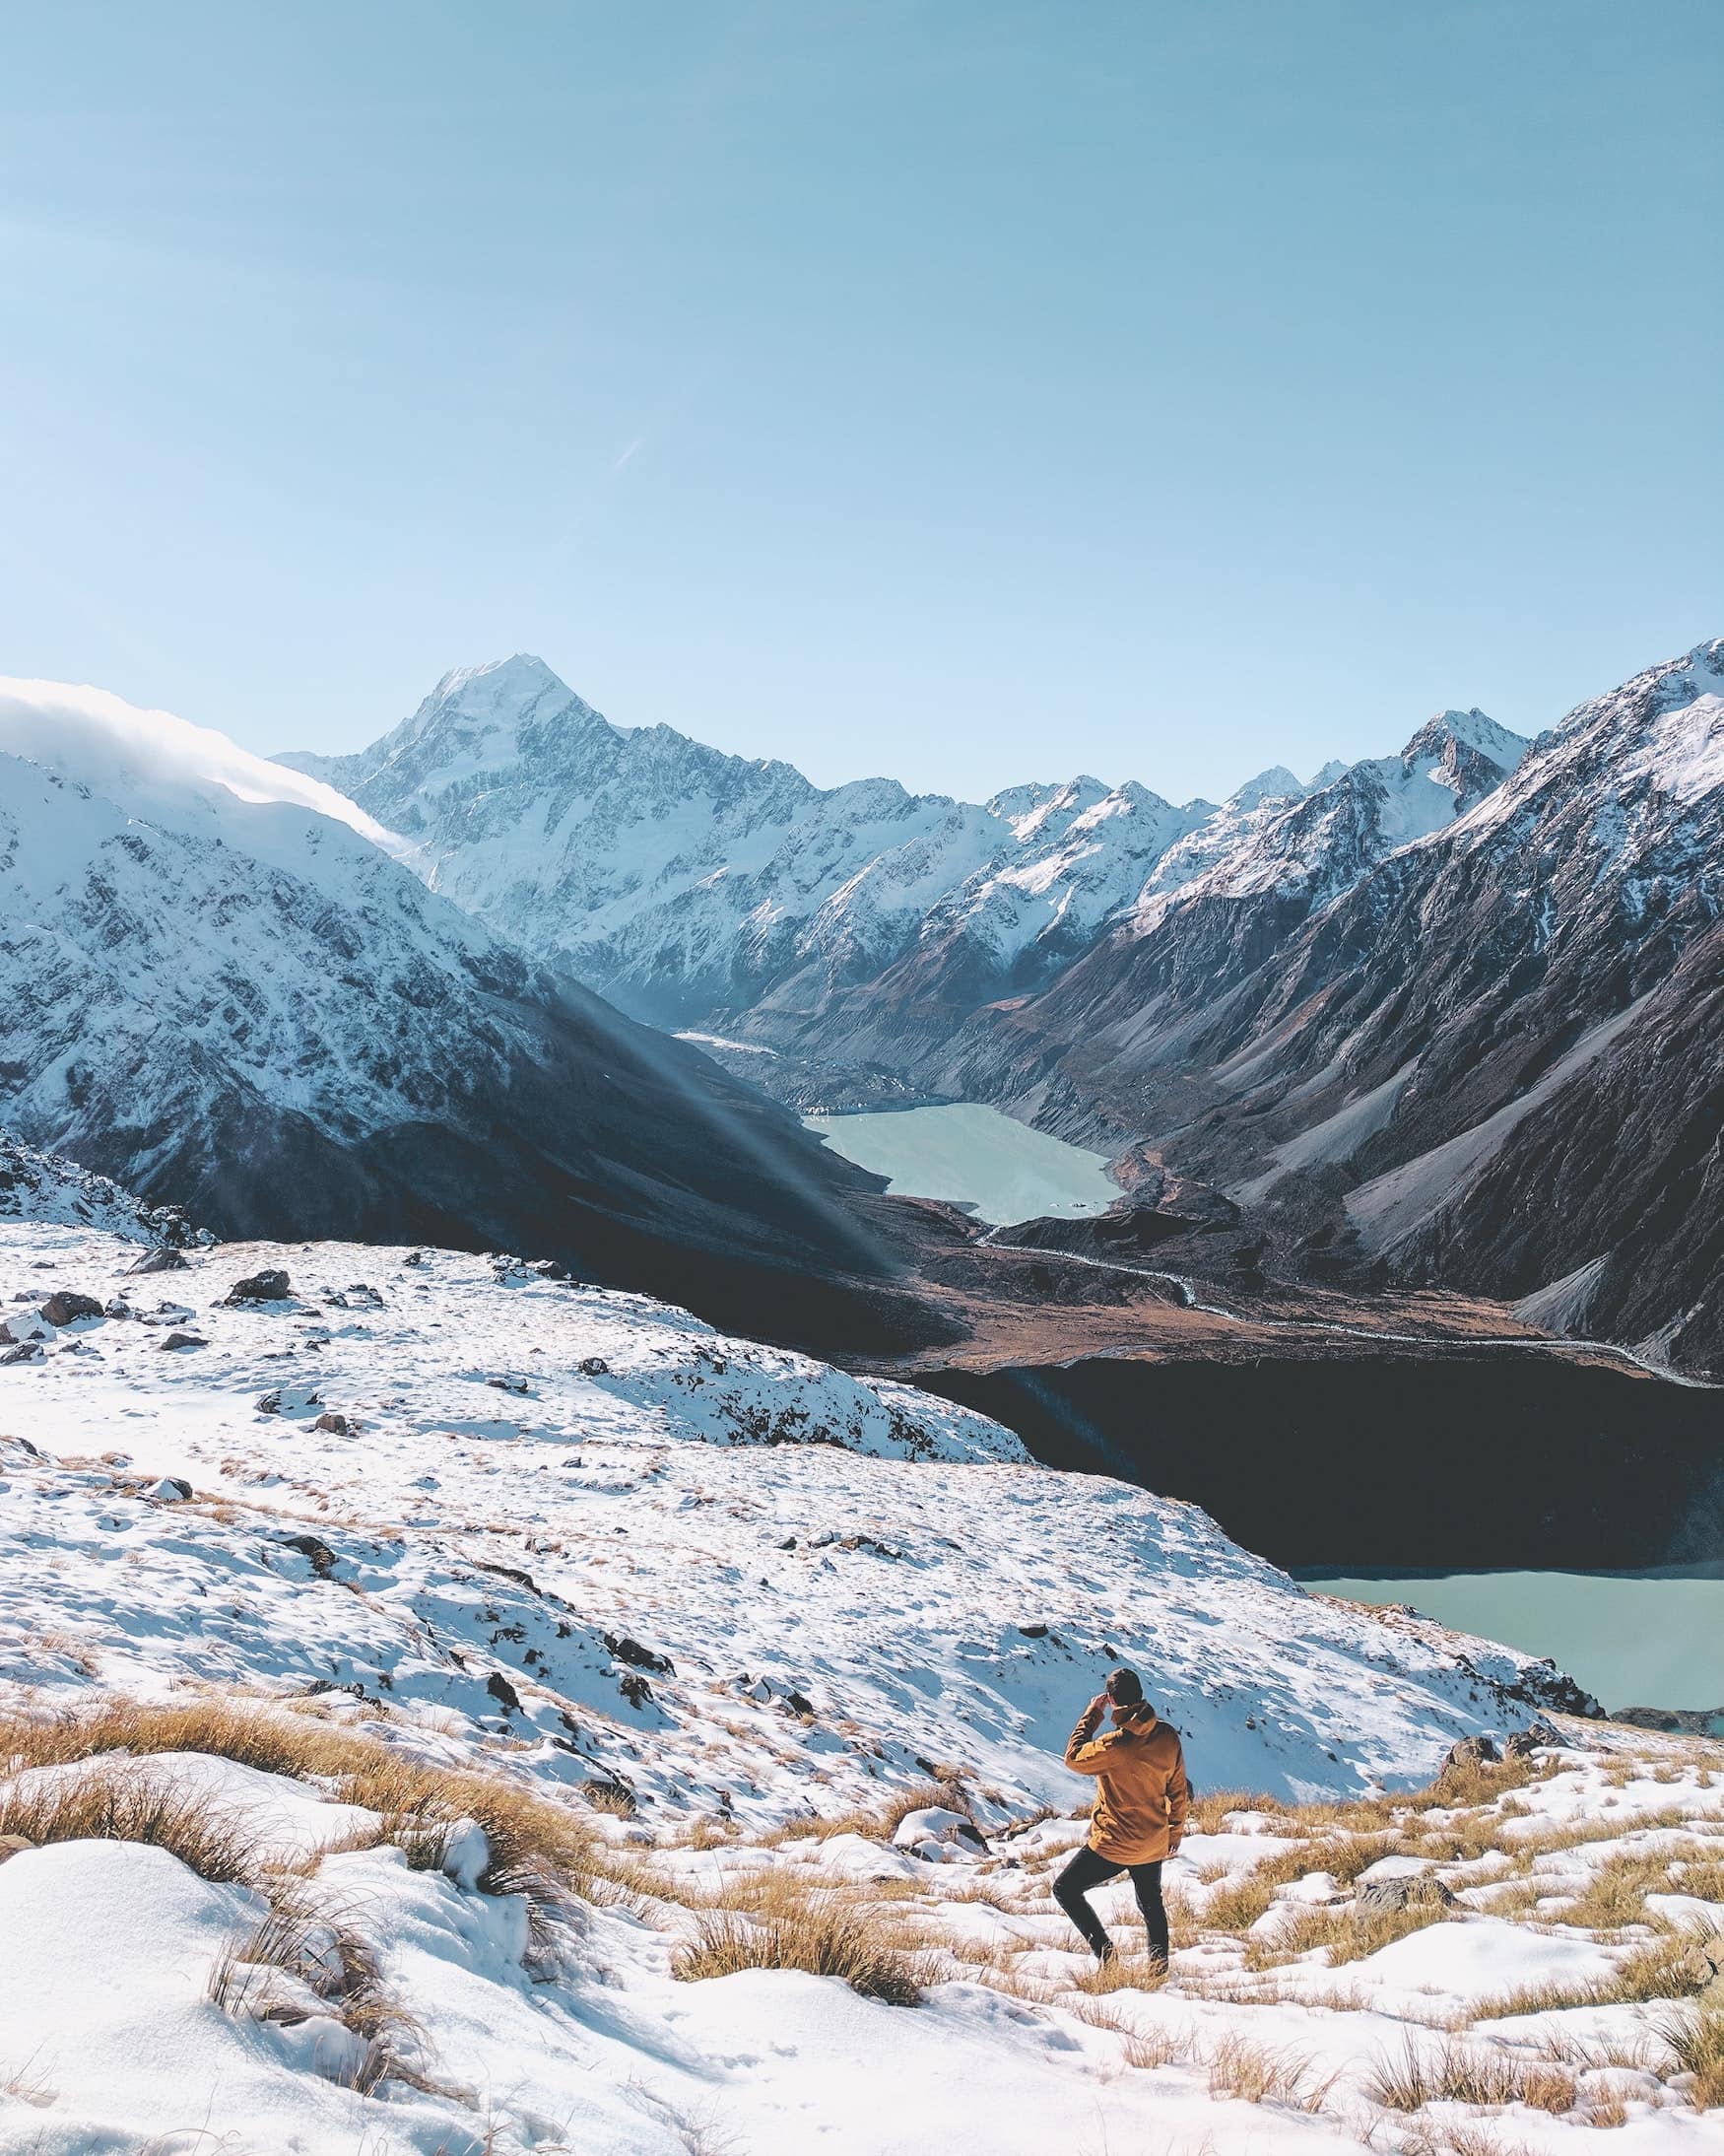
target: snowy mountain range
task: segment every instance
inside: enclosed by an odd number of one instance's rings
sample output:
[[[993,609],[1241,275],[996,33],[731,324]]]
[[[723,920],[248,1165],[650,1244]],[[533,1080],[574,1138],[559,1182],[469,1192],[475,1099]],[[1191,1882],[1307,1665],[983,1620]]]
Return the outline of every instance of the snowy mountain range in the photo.
[[[1724,1361],[1724,1163],[1718,1147],[1724,1109],[1724,641],[1658,665],[1568,714],[1497,785],[1462,795],[1461,817],[1381,856],[1336,888],[1298,843],[1316,802],[1283,813],[1254,860],[1212,875],[1111,930],[1044,995],[1015,1009],[978,1012],[921,1068],[924,1081],[1007,1101],[1034,1092],[1055,1115],[1099,1118],[1141,1140],[1158,1165],[1225,1192],[1272,1265],[1358,1278],[1450,1285],[1516,1301],[1541,1324],[1633,1341],[1691,1367]],[[1347,829],[1323,840],[1329,861],[1352,851]],[[1368,815],[1375,784],[1359,787],[1356,809]]]
[[[1272,768],[1224,803],[1170,804],[1138,783],[1020,784],[976,805],[912,794],[884,778],[822,791],[788,767],[723,756],[667,728],[617,728],[529,657],[447,676],[412,718],[354,758],[287,758],[400,836],[414,868],[501,935],[651,1019],[780,1050],[753,1072],[767,1084],[799,1065],[882,1073],[913,1095],[990,1101],[1057,1131],[1132,1152],[1142,1201],[1154,1204],[1163,1170],[1209,1186],[1239,1227],[1242,1260],[1357,1280],[1433,1281],[1521,1300],[1562,1328],[1622,1331],[1681,1361],[1724,1352],[1715,1246],[1724,1201],[1708,1151],[1718,1110],[1707,1075],[1722,1039],[1715,998],[1724,663],[1712,642],[1577,708],[1531,745],[1474,708],[1438,712],[1395,754],[1299,778]]]
[[[292,754],[279,761],[337,788],[411,844],[410,858],[429,883],[535,956],[564,966],[624,1007],[661,1023],[696,1026],[760,1008],[783,1024],[913,958],[942,970],[974,1001],[1044,981],[1149,889],[1158,866],[1183,844],[1188,875],[1206,869],[1292,803],[1325,794],[1341,773],[1328,769],[1308,787],[1278,766],[1220,806],[1200,799],[1176,808],[1134,780],[1112,788],[1092,777],[1011,787],[979,805],[920,794],[881,777],[823,791],[788,765],[724,755],[664,726],[628,730],[600,716],[535,657],[520,656],[448,674],[411,717],[357,756]],[[1477,794],[1492,746],[1506,770],[1525,746],[1477,714],[1444,714],[1381,767],[1376,836],[1385,845],[1433,827]]]

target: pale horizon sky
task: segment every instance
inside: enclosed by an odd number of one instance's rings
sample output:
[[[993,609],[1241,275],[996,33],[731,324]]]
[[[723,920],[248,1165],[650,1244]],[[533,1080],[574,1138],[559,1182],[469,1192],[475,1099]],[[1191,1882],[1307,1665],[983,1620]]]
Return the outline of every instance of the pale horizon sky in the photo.
[[[739,754],[787,757],[824,784],[876,772],[974,799],[1023,776],[1136,776],[1170,798],[1223,795],[1262,767],[1386,753],[1438,707],[1476,705],[1525,734],[1644,666],[1724,631],[1724,546],[1713,509],[1724,447],[1724,282],[1718,278],[1724,13],[1710,0],[1094,0],[1087,8],[934,0],[664,0],[652,10],[392,0],[285,9],[70,1],[0,21],[0,673],[90,683],[269,750],[358,748],[412,709],[444,670],[530,649],[621,724],[668,723]]]

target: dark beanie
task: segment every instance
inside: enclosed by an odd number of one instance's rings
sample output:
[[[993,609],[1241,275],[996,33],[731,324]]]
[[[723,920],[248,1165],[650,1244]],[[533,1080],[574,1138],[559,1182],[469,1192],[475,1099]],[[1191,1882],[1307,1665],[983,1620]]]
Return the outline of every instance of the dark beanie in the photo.
[[[1116,1705],[1127,1706],[1142,1703],[1144,1696],[1141,1680],[1136,1672],[1128,1667],[1121,1666],[1111,1671],[1105,1681],[1105,1693]]]

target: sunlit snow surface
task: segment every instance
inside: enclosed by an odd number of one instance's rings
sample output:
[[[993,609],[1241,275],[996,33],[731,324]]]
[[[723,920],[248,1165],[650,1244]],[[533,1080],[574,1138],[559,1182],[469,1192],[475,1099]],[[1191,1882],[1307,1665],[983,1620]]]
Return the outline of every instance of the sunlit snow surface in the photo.
[[[1077,1707],[1122,1654],[1141,1664],[1205,1783],[1299,1793],[1424,1776],[1457,1734],[1526,1718],[1491,1690],[1526,1666],[1520,1657],[1431,1630],[1424,1640],[1318,1597],[1231,1544],[1200,1510],[1108,1480],[1037,1468],[1000,1426],[931,1396],[730,1338],[652,1301],[497,1269],[483,1257],[340,1246],[223,1246],[174,1273],[117,1278],[134,1246],[72,1229],[0,1225],[0,1292],[121,1294],[140,1315],[83,1320],[49,1337],[42,1357],[0,1369],[0,1428],[41,1451],[9,1450],[0,1585],[0,1678],[77,1683],[85,1671],[153,1694],[184,1679],[352,1685],[521,1734],[560,1777],[619,1774],[664,1803],[728,1803],[764,1819],[862,1796],[883,1773],[916,1773],[915,1757],[969,1763],[990,1782],[1039,1800],[1064,1785],[1057,1755]],[[629,1636],[675,1664],[632,1706],[604,1634]],[[235,1280],[268,1264],[290,1271],[296,1299],[230,1310],[221,1301]],[[285,1537],[306,1532],[332,1553],[334,1583]],[[148,1495],[167,1475],[190,1482],[196,1502],[169,1505]],[[489,1684],[495,1672],[522,1703],[505,1712]],[[783,1710],[791,1692],[812,1704],[813,1719]]]
[[[846,1159],[889,1179],[889,1193],[933,1198],[970,1207],[991,1226],[1046,1217],[1075,1217],[1103,1211],[1121,1195],[1107,1175],[1105,1157],[1038,1131],[989,1106],[967,1103],[878,1112],[804,1115],[804,1123]]]
[[[1523,1980],[1591,1976],[1604,1950],[1492,1920],[1481,1902],[1467,1938],[1408,1938],[1343,1973],[1362,2004],[1331,2011],[1317,1968],[1289,1971],[1287,2005],[1245,2009],[1182,1988],[1237,1960],[1182,1948],[1175,1989],[1116,1994],[1111,2022],[1080,2019],[1073,1935],[1044,1900],[1046,1872],[1081,1837],[1062,1738],[1106,1664],[1128,1654],[1184,1737],[1197,1785],[1300,1793],[1426,1780],[1454,1736],[1525,1723],[1530,1711],[1495,1688],[1528,1666],[1487,1644],[1315,1597],[1228,1542],[1201,1512],[1110,1481],[1036,1468],[1000,1428],[939,1401],[721,1335],[667,1307],[466,1255],[337,1245],[217,1247],[181,1270],[123,1278],[139,1245],[76,1226],[0,1225],[0,1308],[42,1351],[0,1370],[0,1707],[54,1712],[109,1687],[143,1698],[303,1696],[407,1749],[532,1778],[618,1848],[703,1891],[740,1871],[778,1867],[881,1897],[880,1922],[927,1896],[944,1956],[919,2012],[865,2002],[836,1981],[773,1970],[679,1985],[669,1961],[695,1920],[677,1901],[582,1911],[552,1963],[530,1957],[524,1903],[363,1843],[366,1821],[312,1787],[202,1756],[153,1758],[116,1770],[188,1789],[311,1869],[310,1891],[367,1945],[389,1998],[423,2033],[423,2085],[348,2088],[363,2047],[330,2013],[251,2021],[209,2000],[212,1971],[264,1913],[250,1890],[205,1883],[157,1847],[69,1842],[0,1862],[0,2156],[73,2156],[202,2147],[322,2156],[515,2156],[568,2148],[625,2156],[827,2150],[835,2156],[1049,2156],[1086,2149],[1345,2150],[1372,2120],[1351,2086],[1322,2116],[1217,2096],[1204,2061],[1230,2032],[1302,2047],[1355,2077],[1405,2028]],[[774,1822],[848,1812],[948,1768],[963,1769],[990,1832],[1049,1801],[1055,1814],[988,1854],[761,1837]],[[1260,1814],[1189,1840],[1171,1879],[1198,1909],[1266,1851]],[[1607,1786],[1593,1768],[1532,1792],[1541,1806],[1619,1805],[1620,1832],[1683,1799],[1717,1812],[1717,1787]],[[1642,2075],[1625,2149],[1704,2147]],[[55,1289],[124,1300],[131,1311],[44,1328],[34,1309]],[[570,1785],[623,1780],[641,1800],[634,1824],[582,1810]],[[291,1301],[230,1308],[227,1291],[266,1265],[291,1273]],[[1019,1994],[992,1987],[952,1949],[1018,1954]],[[726,1818],[739,1839],[708,1850],[674,1839],[691,1817]],[[1126,1897],[1107,1889],[1099,1904],[1129,1944]],[[1167,2057],[1133,2063],[1132,2034]],[[1541,2150],[1579,2130],[1540,2124]]]

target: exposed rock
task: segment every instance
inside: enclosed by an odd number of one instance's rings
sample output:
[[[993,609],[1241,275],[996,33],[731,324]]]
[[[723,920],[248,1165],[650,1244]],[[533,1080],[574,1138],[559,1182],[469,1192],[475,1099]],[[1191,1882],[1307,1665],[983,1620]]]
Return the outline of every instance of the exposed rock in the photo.
[[[182,1477],[164,1477],[148,1489],[145,1494],[156,1501],[168,1504],[189,1502],[193,1495],[192,1486]]]
[[[1493,1741],[1490,1736],[1484,1734],[1460,1740],[1452,1746],[1445,1758],[1439,1776],[1484,1765],[1499,1763],[1500,1755]]]
[[[271,1387],[255,1398],[254,1407],[258,1413],[268,1415],[302,1413],[321,1404],[321,1395],[315,1387],[300,1384]]]
[[[639,1807],[634,1792],[624,1783],[619,1780],[594,1777],[587,1780],[582,1785],[583,1794],[595,1808],[614,1812],[626,1817],[634,1817]]]
[[[536,1597],[543,1599],[542,1591],[533,1579],[525,1570],[498,1563],[474,1559],[476,1569],[506,1579],[528,1590]]]
[[[244,1277],[234,1283],[224,1302],[232,1306],[263,1302],[277,1302],[289,1299],[292,1293],[289,1275],[285,1270],[266,1268],[253,1275]]]
[[[39,1343],[33,1341],[26,1341],[0,1350],[0,1366],[19,1364],[43,1358],[43,1351]]]
[[[1045,1623],[1039,1622],[1020,1623],[1017,1628],[1022,1637],[1032,1640],[1038,1640],[1047,1637],[1049,1628]]]
[[[581,1375],[589,1377],[600,1377],[610,1375],[610,1366],[604,1357],[594,1355],[580,1359],[576,1367]]]
[[[325,1411],[316,1417],[312,1427],[317,1430],[344,1436],[349,1434],[350,1426],[347,1416],[337,1411]]]
[[[124,1270],[129,1276],[154,1274],[178,1269],[186,1269],[187,1261],[178,1249],[163,1246],[148,1251]]]
[[[1631,1726],[1663,1732],[1711,1737],[1724,1725],[1724,1705],[1710,1710],[1689,1711],[1639,1707],[1628,1707],[1614,1712],[1609,1718]]]
[[[1547,1748],[1566,1748],[1567,1740],[1548,1723],[1541,1720],[1533,1722],[1527,1729],[1511,1732],[1506,1738],[1503,1747],[1503,1757],[1510,1759],[1530,1757],[1537,1750]]]
[[[0,1838],[0,1865],[13,1857],[29,1851],[35,1846],[26,1838],[16,1834],[2,1834]]]
[[[493,1671],[487,1679],[487,1692],[502,1706],[506,1712],[517,1712],[521,1705],[519,1695],[507,1677],[499,1671]]]
[[[84,1318],[102,1316],[102,1307],[99,1299],[76,1291],[60,1290],[53,1293],[42,1302],[40,1310],[44,1321],[56,1327],[63,1327]]]
[[[603,1635],[605,1646],[615,1658],[632,1667],[667,1675],[674,1674],[674,1666],[670,1658],[654,1651],[628,1635],[615,1635],[607,1632]]]
[[[1359,1887],[1354,1905],[1359,1914],[1378,1914],[1430,1905],[1454,1906],[1457,1898],[1441,1880],[1429,1874],[1372,1879]]]
[[[894,1845],[929,1861],[948,1861],[955,1855],[986,1854],[987,1843],[967,1815],[944,1806],[926,1806],[906,1813],[894,1834]]]
[[[307,1532],[284,1538],[284,1546],[297,1551],[307,1559],[316,1578],[325,1581],[333,1577],[337,1561],[334,1552],[319,1538]]]
[[[177,1329],[168,1332],[160,1342],[159,1351],[164,1351],[203,1347],[209,1345],[206,1338],[191,1332]]]

